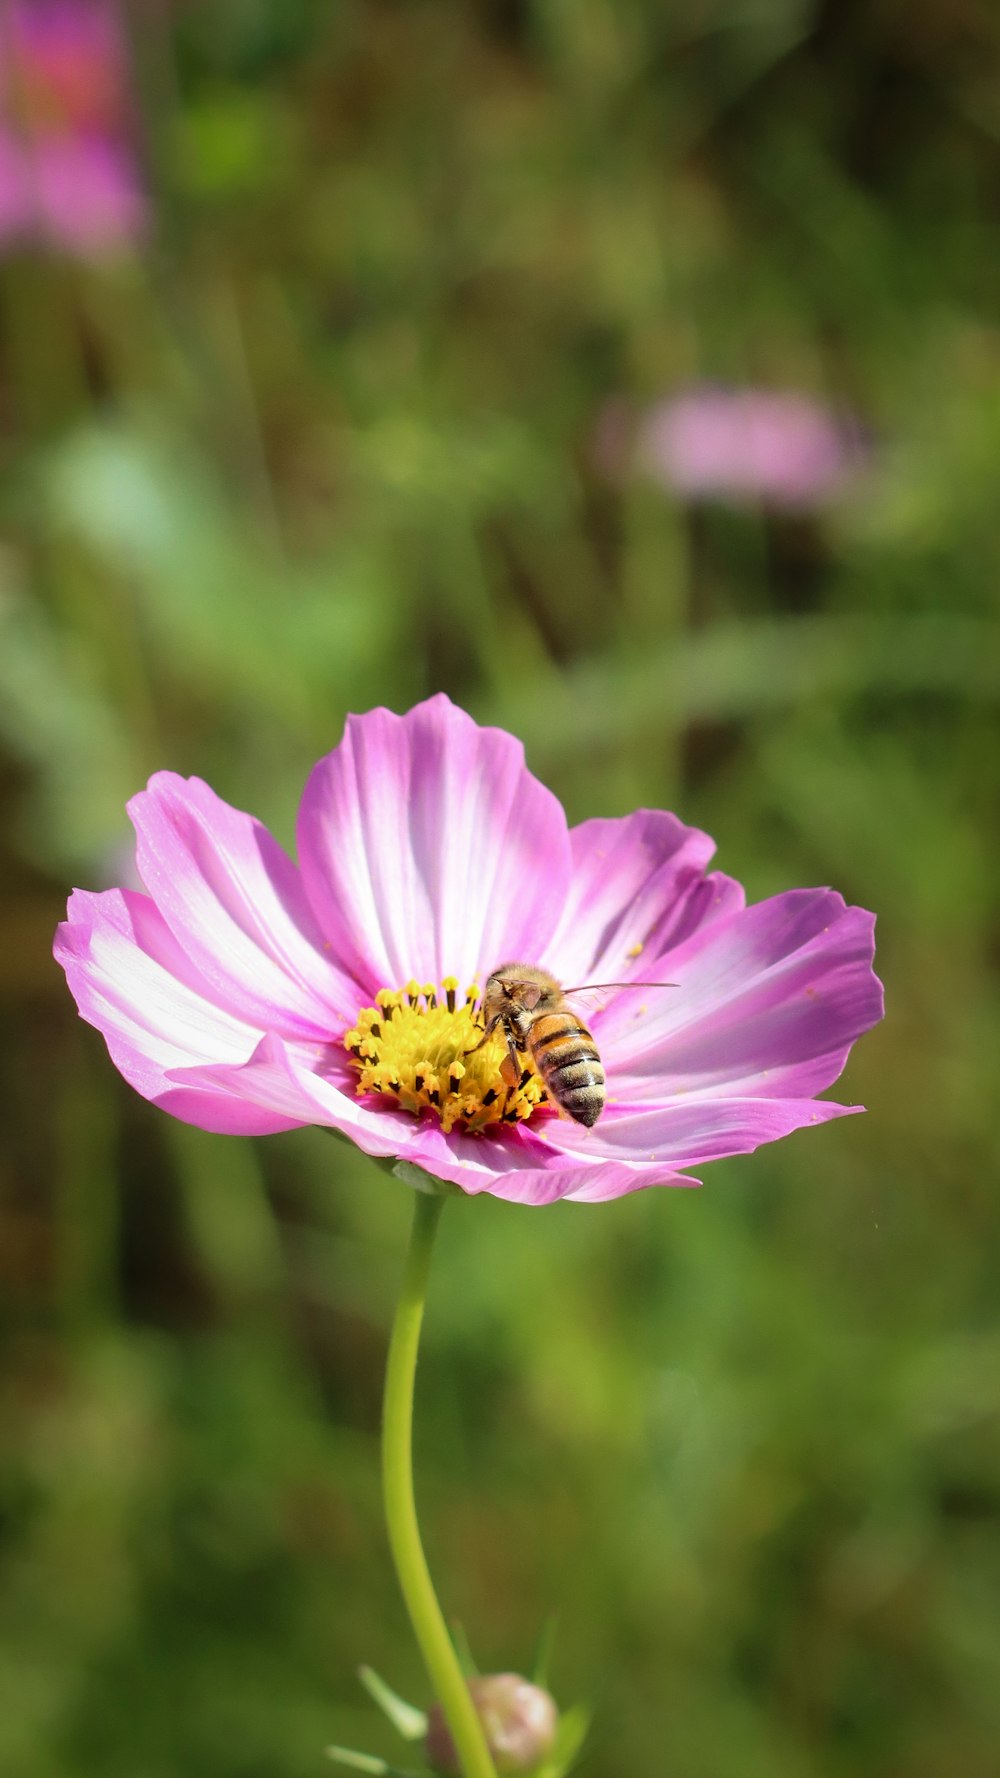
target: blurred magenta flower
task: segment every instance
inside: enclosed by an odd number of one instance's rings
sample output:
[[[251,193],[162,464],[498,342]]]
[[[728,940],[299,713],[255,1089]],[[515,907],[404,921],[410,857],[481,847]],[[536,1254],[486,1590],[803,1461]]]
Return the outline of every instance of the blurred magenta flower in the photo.
[[[696,1184],[685,1171],[857,1109],[814,1098],[839,1076],[853,1041],[882,1017],[882,991],[872,969],[874,917],[828,889],[791,890],[748,908],[738,882],[708,868],[714,842],[672,815],[651,809],[568,828],[560,803],[526,768],[521,744],[500,729],[482,729],[441,695],[399,717],[382,708],[348,720],[344,741],[312,770],[298,814],[298,867],[258,821],[224,803],[204,782],[161,771],[130,804],[145,891],[74,892],[54,946],[82,1015],[103,1033],[116,1066],[140,1093],[180,1118],[212,1131],[259,1134],[311,1123],[332,1126],[372,1156],[405,1161],[463,1189],[540,1205],[564,1197],[598,1202],[652,1184]],[[591,1020],[608,1078],[608,1106],[592,1130],[555,1115],[533,1070],[509,1088],[500,1072],[506,1049],[499,1035],[469,1054],[482,1032],[474,1009],[489,972],[512,956],[545,967],[566,984],[651,979],[678,987],[618,993]]]
[[[146,207],[131,135],[129,71],[119,12],[112,0],[13,0],[0,13],[0,239],[44,239],[72,253],[87,254],[105,250],[135,237],[144,225]]]
[[[788,509],[813,507],[838,493],[859,464],[861,448],[857,430],[818,402],[801,393],[699,385],[652,406],[641,419],[635,443],[636,458],[645,471],[684,497],[721,499],[735,503],[755,501]]]

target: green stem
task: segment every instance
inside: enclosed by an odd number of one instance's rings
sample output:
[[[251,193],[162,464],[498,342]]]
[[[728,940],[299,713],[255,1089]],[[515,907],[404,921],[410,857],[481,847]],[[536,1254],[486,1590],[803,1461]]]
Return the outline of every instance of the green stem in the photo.
[[[444,1198],[417,1191],[410,1245],[389,1347],[383,1408],[382,1461],[384,1502],[391,1549],[406,1607],[436,1697],[443,1710],[465,1778],[496,1778],[494,1766],[434,1590],[420,1538],[413,1490],[412,1457],[413,1394],[418,1348],[432,1250]]]

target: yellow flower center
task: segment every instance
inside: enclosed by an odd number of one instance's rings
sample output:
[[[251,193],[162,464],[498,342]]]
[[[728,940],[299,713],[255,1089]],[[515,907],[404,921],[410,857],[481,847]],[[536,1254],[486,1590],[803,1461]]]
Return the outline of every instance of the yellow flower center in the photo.
[[[436,1113],[446,1134],[456,1126],[475,1134],[495,1125],[524,1121],[549,1100],[531,1057],[522,1057],[519,1079],[511,1086],[500,1071],[507,1054],[506,1040],[499,1028],[481,1045],[484,1029],[478,984],[470,985],[461,1001],[456,978],[445,977],[440,987],[409,982],[403,990],[380,989],[374,1006],[363,1008],[342,1041],[358,1074],[357,1095],[380,1094],[417,1117],[428,1108]]]

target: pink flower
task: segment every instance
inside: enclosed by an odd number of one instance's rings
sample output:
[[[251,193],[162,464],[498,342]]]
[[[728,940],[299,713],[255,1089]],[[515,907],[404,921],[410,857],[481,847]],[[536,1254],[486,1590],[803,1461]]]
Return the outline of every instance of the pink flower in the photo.
[[[111,0],[21,0],[7,8],[0,31],[0,238],[33,237],[51,240],[73,254],[100,251],[136,237],[145,223],[146,206],[130,134],[128,68],[118,12]]]
[[[817,504],[839,492],[861,457],[859,442],[852,430],[816,401],[803,394],[752,389],[726,389],[704,384],[652,407],[641,423],[637,443],[638,458],[648,472],[682,495],[739,501],[756,500],[779,507],[800,508]]]
[[[0,241],[20,235],[27,230],[32,218],[32,204],[29,189],[29,169],[26,154],[18,138],[4,125],[0,114]]]
[[[139,234],[145,218],[145,198],[138,183],[133,158],[114,144],[94,139],[51,143],[37,148],[34,171],[37,212],[47,234],[70,251],[98,250]]]
[[[520,743],[500,729],[482,729],[441,695],[400,717],[381,709],[348,720],[344,741],[313,769],[298,812],[298,867],[255,819],[226,805],[204,782],[159,772],[130,805],[145,890],[75,891],[54,946],[82,1015],[103,1033],[116,1066],[140,1093],[180,1118],[212,1131],[259,1134],[310,1123],[331,1126],[374,1156],[404,1161],[460,1188],[536,1204],[567,1197],[595,1202],[652,1184],[695,1184],[685,1171],[856,1109],[814,1098],[840,1075],[852,1042],[882,1016],[882,991],[872,969],[874,917],[828,889],[788,891],[747,909],[739,883],[707,868],[714,843],[670,814],[645,810],[568,829],[560,803],[526,768]],[[469,1053],[480,1033],[471,1008],[490,971],[513,957],[545,967],[566,984],[650,979],[679,986],[615,992],[590,1020],[608,1077],[608,1105],[592,1130],[554,1114],[536,1076],[510,1090],[500,1076],[501,1040]]]
[[[0,51],[0,74],[9,54],[13,66],[7,84],[16,90],[16,99],[31,117],[47,121],[52,128],[111,129],[124,120],[127,85],[125,55],[115,0],[15,0],[7,6],[6,27]]]

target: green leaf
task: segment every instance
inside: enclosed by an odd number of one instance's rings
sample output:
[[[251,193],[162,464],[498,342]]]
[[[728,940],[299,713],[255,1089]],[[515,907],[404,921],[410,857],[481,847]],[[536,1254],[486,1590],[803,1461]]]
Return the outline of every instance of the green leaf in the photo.
[[[426,1714],[400,1697],[370,1666],[362,1665],[358,1670],[358,1676],[366,1691],[403,1738],[410,1741],[421,1739],[426,1735],[428,1724]]]

